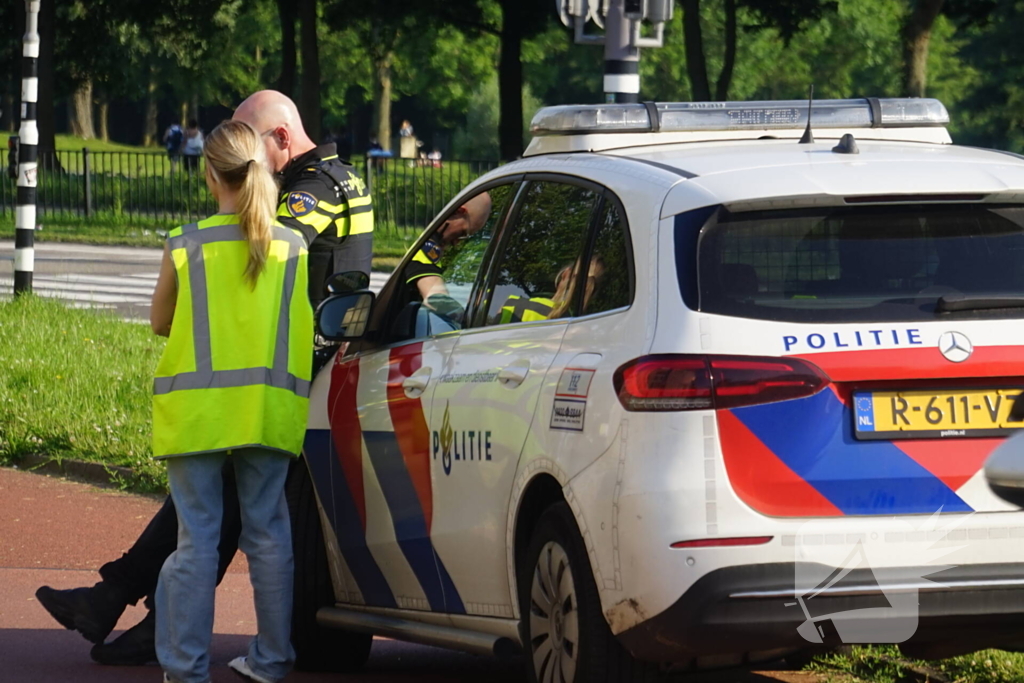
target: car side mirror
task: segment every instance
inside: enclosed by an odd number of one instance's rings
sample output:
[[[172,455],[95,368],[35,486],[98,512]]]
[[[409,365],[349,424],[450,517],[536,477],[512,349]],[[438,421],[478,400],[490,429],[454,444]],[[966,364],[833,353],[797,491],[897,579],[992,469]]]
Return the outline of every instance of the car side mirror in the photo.
[[[356,291],[368,289],[370,281],[369,277],[365,272],[359,271],[348,271],[335,273],[328,277],[324,285],[325,295],[347,294]]]
[[[1012,504],[1024,508],[1024,431],[1020,431],[1004,441],[987,459],[984,469],[987,481],[994,494]]]
[[[376,296],[371,291],[360,291],[351,293],[332,296],[322,302],[316,310],[315,317],[317,332],[325,339],[338,342],[355,340],[364,336],[368,326],[371,310]]]

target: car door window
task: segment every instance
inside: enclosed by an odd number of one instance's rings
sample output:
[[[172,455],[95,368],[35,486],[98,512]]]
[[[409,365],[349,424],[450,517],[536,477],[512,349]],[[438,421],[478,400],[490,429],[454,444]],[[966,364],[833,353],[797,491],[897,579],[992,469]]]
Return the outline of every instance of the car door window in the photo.
[[[403,290],[390,327],[389,341],[394,342],[429,336],[460,329],[473,286],[483,265],[486,252],[511,200],[519,186],[517,182],[493,187],[469,196],[441,221],[405,266],[402,275]]]
[[[618,202],[606,198],[597,222],[597,229],[585,282],[582,309],[582,315],[593,314],[629,306],[632,301],[632,263],[628,228]]]
[[[581,264],[580,260],[599,194],[593,189],[571,184],[548,181],[533,181],[526,189],[517,215],[506,239],[495,271],[486,321],[487,326],[569,317],[576,314],[576,290]]]

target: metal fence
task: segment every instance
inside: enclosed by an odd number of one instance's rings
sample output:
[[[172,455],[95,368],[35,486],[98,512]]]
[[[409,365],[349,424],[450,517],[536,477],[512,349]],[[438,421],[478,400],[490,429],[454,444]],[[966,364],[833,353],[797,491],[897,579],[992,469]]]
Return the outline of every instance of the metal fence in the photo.
[[[163,225],[174,222],[187,223],[215,213],[218,207],[204,184],[204,160],[183,158],[173,165],[167,154],[153,152],[91,151],[85,149],[44,153],[40,155],[38,182],[38,214],[40,222],[66,220],[125,220],[137,227],[144,227],[147,221]],[[407,160],[394,158],[358,160],[358,165],[372,192],[375,206],[375,230],[381,233],[405,236],[422,229],[465,185],[499,164],[492,161]],[[0,184],[0,216],[13,217],[16,202],[16,182],[5,177]]]

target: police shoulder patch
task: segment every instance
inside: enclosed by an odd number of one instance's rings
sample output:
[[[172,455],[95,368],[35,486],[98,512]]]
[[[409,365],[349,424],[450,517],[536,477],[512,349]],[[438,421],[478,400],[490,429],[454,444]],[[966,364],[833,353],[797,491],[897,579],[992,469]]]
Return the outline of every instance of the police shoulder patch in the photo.
[[[440,244],[431,240],[427,240],[422,247],[422,251],[425,256],[431,263],[435,264],[439,261],[442,254],[442,248]]]
[[[289,213],[296,218],[307,215],[316,208],[318,201],[312,194],[303,191],[293,192],[288,194],[286,201]]]

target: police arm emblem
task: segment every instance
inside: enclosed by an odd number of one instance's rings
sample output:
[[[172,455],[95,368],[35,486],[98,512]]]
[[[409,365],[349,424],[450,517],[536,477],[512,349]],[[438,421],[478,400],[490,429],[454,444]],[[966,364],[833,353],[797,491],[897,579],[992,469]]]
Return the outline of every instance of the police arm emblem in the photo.
[[[289,193],[286,202],[290,215],[296,218],[304,216],[312,212],[316,208],[318,201],[312,194],[302,191]]]

